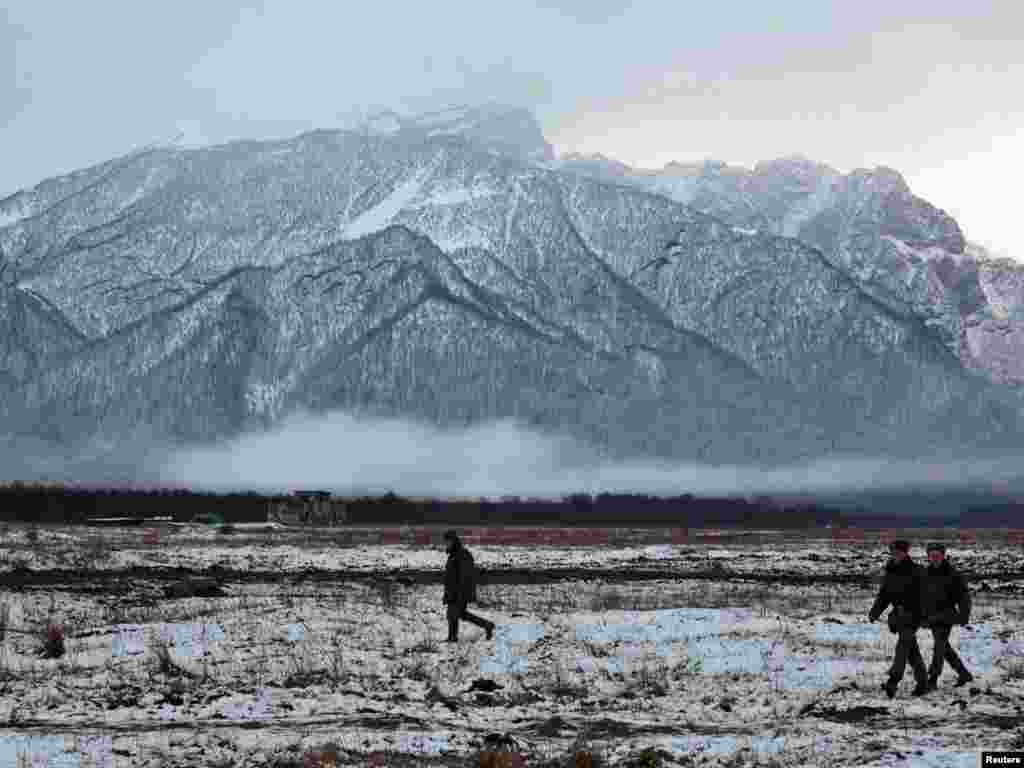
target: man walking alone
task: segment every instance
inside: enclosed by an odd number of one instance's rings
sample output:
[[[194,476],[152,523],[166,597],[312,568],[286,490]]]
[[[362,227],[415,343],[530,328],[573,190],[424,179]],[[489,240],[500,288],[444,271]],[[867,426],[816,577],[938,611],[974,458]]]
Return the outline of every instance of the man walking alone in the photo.
[[[495,626],[494,623],[468,612],[467,605],[476,601],[476,575],[475,566],[472,556],[463,544],[454,530],[449,530],[443,535],[447,545],[448,559],[446,565],[444,602],[447,606],[448,636],[447,642],[458,642],[458,620],[465,620],[484,629],[488,640],[492,639]]]
[[[888,618],[889,631],[899,635],[888,680],[880,686],[890,699],[894,697],[899,684],[904,675],[907,661],[911,664],[916,682],[912,695],[921,696],[927,693],[926,670],[916,637],[920,619],[921,583],[921,569],[909,556],[910,545],[907,541],[897,540],[890,545],[890,559],[885,567],[881,588],[867,616],[871,622],[877,621],[882,612],[891,604],[893,608]]]
[[[949,663],[958,676],[955,686],[960,687],[972,681],[973,677],[948,641],[954,624],[966,625],[969,620],[971,605],[970,596],[964,577],[946,558],[945,546],[938,543],[930,543],[927,548],[929,564],[924,570],[922,584],[922,625],[931,629],[934,641],[933,656],[929,671],[928,690],[935,690],[945,662]]]

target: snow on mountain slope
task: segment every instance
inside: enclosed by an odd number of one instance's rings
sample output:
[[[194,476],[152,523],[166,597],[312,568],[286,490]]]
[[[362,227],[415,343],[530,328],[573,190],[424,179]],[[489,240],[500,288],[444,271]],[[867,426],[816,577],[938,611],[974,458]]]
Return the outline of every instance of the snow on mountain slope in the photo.
[[[477,106],[462,106],[416,115],[402,115],[389,110],[374,113],[361,120],[349,121],[348,130],[375,136],[401,138],[407,141],[444,137],[453,137],[537,163],[552,163],[555,158],[554,150],[546,140],[540,127],[532,113],[526,109],[496,104]]]
[[[787,237],[798,237],[805,224],[836,204],[836,185],[834,177],[824,176],[815,182],[814,191],[805,197],[796,201],[786,212],[782,220],[778,225],[778,233]]]
[[[666,168],[666,173],[660,174],[646,185],[649,189],[664,195],[677,202],[684,204],[691,204],[700,191],[699,171],[695,172],[669,172]]]
[[[65,442],[146,430],[177,440],[218,440],[274,421],[293,409],[367,409],[452,425],[507,418],[578,437],[619,456],[649,455],[717,461],[783,461],[834,451],[912,453],[929,448],[995,450],[1020,431],[1020,411],[967,371],[957,355],[963,307],[973,302],[970,279],[943,280],[941,251],[951,231],[941,218],[905,197],[892,177],[841,194],[809,223],[839,212],[815,231],[841,245],[832,251],[770,233],[796,199],[818,187],[817,170],[798,167],[785,182],[753,181],[718,164],[701,166],[703,196],[736,218],[706,214],[648,190],[542,167],[518,150],[505,152],[479,139],[406,133],[391,135],[321,130],[284,142],[241,142],[199,150],[161,151],[80,172],[25,193],[37,208],[68,198],[44,216],[0,228],[10,280],[1,285],[0,421],[12,431]],[[884,206],[891,199],[910,212],[894,214]]]
[[[404,181],[392,191],[388,197],[372,208],[362,213],[349,223],[343,227],[342,233],[345,238],[357,238],[383,229],[406,207],[410,205],[420,192],[424,178],[428,172],[420,171],[409,179]]]
[[[15,195],[4,201],[0,201],[0,228],[9,226],[18,222],[31,214],[25,209],[18,195]]]

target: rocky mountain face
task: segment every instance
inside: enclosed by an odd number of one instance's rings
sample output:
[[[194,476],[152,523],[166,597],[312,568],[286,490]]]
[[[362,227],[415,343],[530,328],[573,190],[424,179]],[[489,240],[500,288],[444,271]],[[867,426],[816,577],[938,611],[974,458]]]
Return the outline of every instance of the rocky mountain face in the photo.
[[[213,441],[271,426],[295,408],[409,416],[449,427],[508,417],[541,431],[575,436],[608,456],[773,464],[835,452],[904,456],[1004,452],[1021,432],[1021,407],[1008,391],[972,373],[970,360],[1004,356],[1009,377],[1017,371],[1010,352],[997,350],[964,319],[987,311],[996,292],[1019,308],[1022,284],[962,266],[972,260],[954,221],[911,194],[897,174],[885,169],[842,176],[803,161],[779,161],[744,175],[720,166],[680,169],[645,175],[611,166],[619,180],[580,170],[576,160],[553,164],[550,149],[529,113],[491,108],[404,120],[381,115],[360,131],[317,131],[286,141],[237,143],[195,150],[158,149],[57,178],[0,202],[0,430],[7,439],[57,447]]]
[[[1011,261],[991,259],[980,246],[969,246],[954,218],[914,195],[898,171],[890,169],[858,170],[844,176],[828,166],[797,156],[759,163],[752,171],[713,161],[689,165],[670,163],[660,171],[638,170],[601,156],[570,155],[560,162],[562,171],[653,191],[717,217],[742,230],[796,238],[817,248],[829,261],[852,275],[871,296],[897,313],[911,313],[922,318],[969,369],[1016,390],[1024,390],[1024,343],[1024,328],[1017,319],[1021,300],[1014,286],[1019,285],[1021,266]]]
[[[973,259],[984,301],[966,320],[966,347],[964,358],[970,368],[981,371],[995,381],[1003,383],[1019,390],[1024,388],[1024,265],[1008,259],[994,259],[981,248],[968,246],[967,255]],[[949,274],[956,275],[956,268],[947,268]]]

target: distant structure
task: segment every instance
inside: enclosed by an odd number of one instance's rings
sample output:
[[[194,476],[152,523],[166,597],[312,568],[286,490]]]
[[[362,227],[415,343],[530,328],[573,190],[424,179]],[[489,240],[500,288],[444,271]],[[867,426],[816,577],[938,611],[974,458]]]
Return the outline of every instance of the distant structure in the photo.
[[[332,526],[349,522],[347,505],[343,500],[333,499],[329,491],[317,490],[294,491],[292,497],[283,501],[269,502],[267,521],[288,525]]]

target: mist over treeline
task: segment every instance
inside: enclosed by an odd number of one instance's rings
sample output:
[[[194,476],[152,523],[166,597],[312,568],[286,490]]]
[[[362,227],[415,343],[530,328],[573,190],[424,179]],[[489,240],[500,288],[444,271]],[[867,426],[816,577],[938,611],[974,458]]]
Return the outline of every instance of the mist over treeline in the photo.
[[[807,497],[735,496],[656,496],[633,493],[572,494],[557,498],[504,497],[493,499],[408,498],[392,493],[374,496],[331,496],[334,503],[344,504],[346,524],[355,526],[396,525],[551,525],[555,526],[803,528],[827,526],[881,527],[954,526],[981,528],[1019,525],[1024,516],[1024,499],[1008,499],[970,492],[918,493],[854,496],[826,500]],[[177,522],[189,522],[202,515],[214,516],[227,523],[266,522],[269,510],[281,503],[296,503],[295,497],[244,492],[221,493],[171,489],[82,488],[50,484],[16,482],[0,485],[0,521],[79,525],[95,518],[170,518]]]

